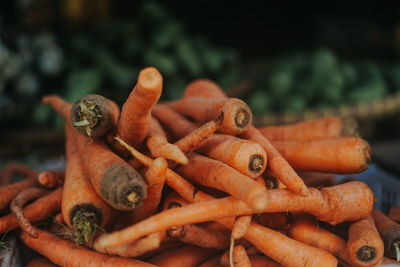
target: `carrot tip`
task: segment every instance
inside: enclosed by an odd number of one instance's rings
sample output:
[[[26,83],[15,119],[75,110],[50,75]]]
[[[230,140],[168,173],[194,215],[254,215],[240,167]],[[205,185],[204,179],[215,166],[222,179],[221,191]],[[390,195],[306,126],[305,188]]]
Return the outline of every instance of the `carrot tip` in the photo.
[[[149,67],[142,70],[139,75],[138,83],[139,83],[141,87],[148,89],[157,89],[158,91],[158,85],[163,83],[162,82],[162,77],[161,75],[156,68],[152,67]]]
[[[309,192],[308,189],[304,188],[302,189],[301,189],[299,193],[300,193],[301,196],[305,197],[309,196]]]

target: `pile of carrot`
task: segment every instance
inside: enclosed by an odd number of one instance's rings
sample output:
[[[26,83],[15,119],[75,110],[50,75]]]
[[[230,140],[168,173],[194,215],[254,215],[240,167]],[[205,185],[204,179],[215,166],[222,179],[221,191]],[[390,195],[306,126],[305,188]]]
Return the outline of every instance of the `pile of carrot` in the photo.
[[[348,129],[349,121],[336,117],[319,119],[290,125],[258,127],[253,126],[251,109],[241,100],[227,97],[218,85],[208,80],[196,80],[186,87],[183,98],[172,102],[158,103],[163,89],[163,77],[156,68],[148,67],[140,72],[136,84],[121,108],[111,100],[98,95],[85,95],[75,103],[68,103],[59,96],[51,95],[43,97],[43,103],[51,106],[65,121],[65,170],[47,170],[39,172],[22,165],[11,163],[0,172],[0,210],[4,216],[0,218],[0,234],[15,230],[26,245],[40,254],[40,258],[33,259],[28,266],[218,266],[335,266],[339,264],[353,266],[372,266],[383,263],[400,261],[400,226],[383,213],[373,209],[375,199],[370,187],[359,181],[337,184],[333,174],[363,172],[370,162],[370,147],[366,141],[355,135],[354,128]],[[18,182],[13,181],[16,173],[24,178]],[[390,216],[395,217],[395,207]]]

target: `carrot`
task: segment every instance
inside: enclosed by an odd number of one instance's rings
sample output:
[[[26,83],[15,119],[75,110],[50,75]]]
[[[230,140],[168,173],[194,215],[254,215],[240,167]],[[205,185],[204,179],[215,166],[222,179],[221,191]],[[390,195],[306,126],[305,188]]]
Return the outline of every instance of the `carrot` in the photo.
[[[255,128],[251,125],[241,136],[245,138],[256,142],[260,144],[267,153],[268,161],[269,168],[286,187],[290,190],[303,196],[308,196],[308,190],[303,181],[297,174],[289,164],[279,153],[263,135]]]
[[[251,264],[252,267],[267,267],[265,266],[272,267],[278,267],[283,266],[277,263],[265,256],[261,255],[251,255],[249,257]]]
[[[177,172],[179,173],[188,179],[200,184],[218,189],[228,193],[238,199],[242,200],[255,210],[262,210],[268,206],[269,198],[267,189],[253,180],[247,177],[221,162],[193,153],[189,155],[190,163],[186,165],[177,166]]]
[[[392,258],[396,258],[400,263],[400,225],[393,221],[380,211],[376,209],[374,209],[371,214],[374,220],[377,229],[380,235],[383,240],[385,249],[385,256]]]
[[[11,212],[12,212],[21,228],[32,238],[38,238],[38,233],[34,229],[34,228],[23,214],[23,206],[28,202],[34,199],[36,199],[48,193],[49,191],[41,188],[35,187],[31,187],[33,188],[28,188],[20,192],[12,201],[10,205]]]
[[[108,146],[102,141],[97,139],[91,141],[87,138],[81,135],[76,135],[75,140],[77,146],[88,176],[96,193],[100,196],[110,205],[114,208],[120,210],[129,210],[134,208],[139,205],[143,199],[147,198],[147,192],[146,185],[142,177],[122,159],[110,150]],[[47,104],[51,105],[56,111],[70,123],[69,113],[71,105],[59,97],[55,96],[45,96],[42,101]]]
[[[377,266],[392,264],[393,265],[399,265],[399,262],[386,257],[382,257],[382,259],[378,262]]]
[[[124,257],[137,257],[144,254],[155,250],[159,248],[161,243],[165,236],[165,231],[151,234],[133,242],[124,244],[120,246],[115,247],[111,247],[103,249],[98,249],[96,246],[95,249],[99,252],[111,255],[116,255]]]
[[[311,217],[305,214],[296,215],[294,222],[291,226],[289,232],[289,236],[298,241],[314,247],[317,247],[326,250],[331,253],[336,257],[351,265],[354,264],[349,255],[347,251],[347,244],[345,240],[338,236],[322,228],[316,224],[316,220]]]
[[[339,138],[317,140],[305,141],[276,141],[272,143],[273,145],[278,151],[289,163],[295,169],[303,171],[316,171],[336,173],[351,173],[364,171],[367,168],[370,161],[370,147],[367,142],[360,138],[350,137],[343,137]]]
[[[53,188],[62,185],[64,181],[65,177],[65,172],[60,170],[47,170],[40,173],[39,172],[38,179],[38,183],[42,186],[46,187],[47,188]]]
[[[400,206],[394,206],[390,207],[388,214],[388,217],[392,220],[398,223],[400,223]]]
[[[250,226],[251,230],[247,232],[246,239],[249,241],[261,251],[274,260],[284,266],[337,266],[337,260],[334,256],[322,249],[312,247],[294,240],[282,234],[269,229],[252,222]]]
[[[165,133],[158,121],[158,120],[153,117],[151,117],[149,132],[146,143],[151,153],[155,157],[162,157],[166,159],[174,161],[181,164],[187,164],[188,160],[185,154],[175,145],[168,143]]]
[[[216,98],[221,98],[226,97],[225,93],[222,90],[216,83],[210,80],[204,79],[197,79],[189,84],[185,89],[184,93],[183,98],[194,97]]]
[[[0,186],[3,186],[8,185],[13,182],[13,179],[15,174],[19,174],[24,178],[36,174],[36,171],[32,169],[25,165],[14,162],[8,162],[5,166],[0,172]]]
[[[104,266],[102,267],[111,266],[115,267],[122,266],[135,266],[142,267],[149,266],[154,266],[154,265],[137,260],[128,258],[108,256],[74,244],[74,243],[62,239],[45,231],[37,229],[39,235],[39,239],[33,239],[23,232],[22,232],[20,236],[23,242],[30,248],[36,251],[46,257],[55,264],[63,266]]]
[[[345,119],[340,117],[327,117],[313,120],[299,122],[293,124],[262,127],[258,129],[268,140],[275,141],[277,140],[282,141],[294,140],[292,141],[305,141],[319,139],[335,138],[345,136],[355,136],[357,126],[355,121],[349,118]]]
[[[176,226],[172,227],[167,230],[168,236],[176,238],[185,243],[193,245],[200,247],[211,248],[220,250],[225,249],[229,246],[229,237],[225,236],[219,232],[208,229],[204,227],[193,224],[185,224],[187,225]]]
[[[65,224],[65,222],[61,212],[59,213],[54,217],[54,221],[57,223],[63,225],[61,224]]]
[[[119,117],[120,110],[116,103],[100,95],[96,94],[90,94],[82,97],[72,105],[71,110],[71,115],[70,115],[72,124],[77,131],[81,134],[87,137],[99,137],[104,135],[115,127],[118,121]]]
[[[369,266],[377,264],[382,258],[384,253],[384,245],[382,240],[375,226],[374,220],[370,215],[364,219],[359,220],[350,224],[349,229],[349,234],[347,244],[347,251],[352,262],[360,266]]]
[[[50,262],[47,258],[42,257],[39,257],[35,258],[28,263],[27,267],[56,267],[59,265],[56,265]]]
[[[38,184],[37,180],[37,176],[38,175],[34,174],[19,182],[0,187],[0,211],[6,208],[16,196],[18,193],[25,189],[36,186]]]
[[[238,239],[243,238],[246,233],[251,221],[252,217],[247,215],[248,216],[241,216],[237,217],[233,226],[231,235],[233,239],[237,240]]]
[[[265,170],[267,163],[266,153],[259,144],[228,135],[214,134],[209,136],[213,131],[207,131],[207,135],[197,135],[197,131],[202,132],[202,129],[207,129],[206,125],[213,122],[206,123],[196,131],[196,126],[181,115],[164,105],[157,105],[153,110],[153,114],[180,140],[175,143],[185,153],[190,152],[195,146],[200,153],[214,159],[221,161],[244,174],[251,177],[257,177]],[[191,136],[196,136],[192,140]],[[215,128],[209,128],[215,131]],[[187,146],[186,142],[190,143]]]
[[[228,251],[227,251],[222,255],[221,260],[221,265],[227,267],[231,266],[240,267],[250,267],[252,266],[246,251],[243,246],[239,245],[234,247],[232,260],[230,260]]]
[[[266,189],[271,189],[286,188],[286,187],[280,180],[275,177],[276,175],[271,172],[272,171],[266,170],[262,175],[263,180],[264,178],[265,186],[268,188]]]
[[[211,257],[217,254],[217,250],[215,250],[187,245],[181,248],[172,251],[168,251],[150,260],[151,263],[161,267],[172,267],[170,266],[179,267],[194,267]]]
[[[170,104],[175,110],[193,119],[202,123],[213,120],[218,117],[221,112],[224,114],[222,124],[218,130],[219,132],[227,134],[236,135],[246,130],[252,124],[252,114],[250,109],[246,103],[239,99],[235,98],[228,99],[224,98],[214,98],[192,97],[183,98]]]
[[[139,147],[147,135],[150,125],[151,115],[151,111],[161,95],[163,84],[163,78],[156,68],[152,67],[148,67],[141,70],[139,74],[137,83],[131,92],[128,98],[123,105],[119,122],[117,126],[116,135],[118,135],[129,144],[133,145],[135,147]],[[124,151],[122,147],[120,147],[118,143],[113,143],[115,149],[120,152]]]
[[[75,139],[81,136],[74,131],[70,125],[66,124],[65,128],[66,136],[66,142],[65,146],[66,154],[66,162],[65,183],[63,191],[62,206],[62,213],[65,223],[72,229],[75,240],[79,245],[90,240],[98,231],[109,223],[113,215],[113,210],[94,190],[87,176],[82,163],[78,149],[77,150]]]
[[[274,229],[281,229],[287,227],[289,223],[288,213],[284,212],[280,212],[276,213],[262,213],[258,215],[254,218],[257,223],[263,226]]]
[[[318,188],[332,186],[336,184],[337,183],[335,178],[333,174],[329,173],[313,172],[299,172],[299,174],[302,178],[305,184],[309,187],[313,187]]]
[[[62,188],[60,188],[38,199],[34,202],[30,204],[23,209],[23,213],[26,218],[29,222],[34,222],[43,220],[60,210],[62,193]],[[17,229],[19,225],[15,217],[11,214],[5,216],[0,218],[0,233],[4,233],[10,230]]]
[[[221,255],[217,255],[215,256],[210,258],[204,262],[197,266],[198,267],[220,267],[221,265],[220,266],[220,261]]]

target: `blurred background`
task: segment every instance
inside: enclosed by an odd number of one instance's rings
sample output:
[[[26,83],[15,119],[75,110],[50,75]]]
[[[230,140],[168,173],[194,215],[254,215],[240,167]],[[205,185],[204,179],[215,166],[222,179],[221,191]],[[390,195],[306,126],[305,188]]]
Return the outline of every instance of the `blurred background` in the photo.
[[[398,6],[388,5],[383,1],[336,1],[291,3],[287,1],[185,1],[179,0],[159,1],[63,0],[17,0],[0,2],[0,167],[8,160],[21,160],[35,167],[45,159],[63,154],[63,120],[39,101],[44,94],[59,94],[72,103],[87,93],[99,93],[122,105],[135,84],[139,70],[151,64],[159,69],[165,80],[162,100],[178,99],[188,83],[197,78],[208,78],[217,82],[229,95],[245,100],[252,108],[257,126],[290,123],[301,120],[334,115],[354,117],[359,124],[360,135],[378,147],[393,148],[400,134],[400,10]]]

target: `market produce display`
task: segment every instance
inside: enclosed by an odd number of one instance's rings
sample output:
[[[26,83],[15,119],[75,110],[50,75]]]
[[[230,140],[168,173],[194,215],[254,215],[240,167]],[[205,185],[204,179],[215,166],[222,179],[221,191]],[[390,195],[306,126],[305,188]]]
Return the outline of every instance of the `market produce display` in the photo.
[[[154,67],[146,67],[139,72],[136,84],[121,108],[105,97],[96,95],[82,96],[75,104],[55,95],[43,96],[43,103],[50,106],[64,121],[66,170],[47,170],[39,173],[23,165],[9,163],[0,173],[0,234],[14,230],[25,245],[43,256],[32,260],[28,266],[300,266],[336,266],[343,263],[352,266],[372,266],[383,263],[400,261],[400,226],[384,214],[374,209],[374,196],[369,186],[359,180],[337,184],[332,175],[338,173],[357,173],[366,170],[370,161],[370,147],[366,141],[355,135],[354,125],[339,117],[322,119],[275,127],[254,127],[252,109],[242,100],[228,97],[217,84],[209,80],[196,80],[187,85],[183,97],[177,100],[160,102],[164,88],[163,72]],[[24,179],[16,183],[13,179],[16,173]],[[389,215],[395,218],[395,206]],[[1,244],[0,249],[7,249],[7,244]]]

